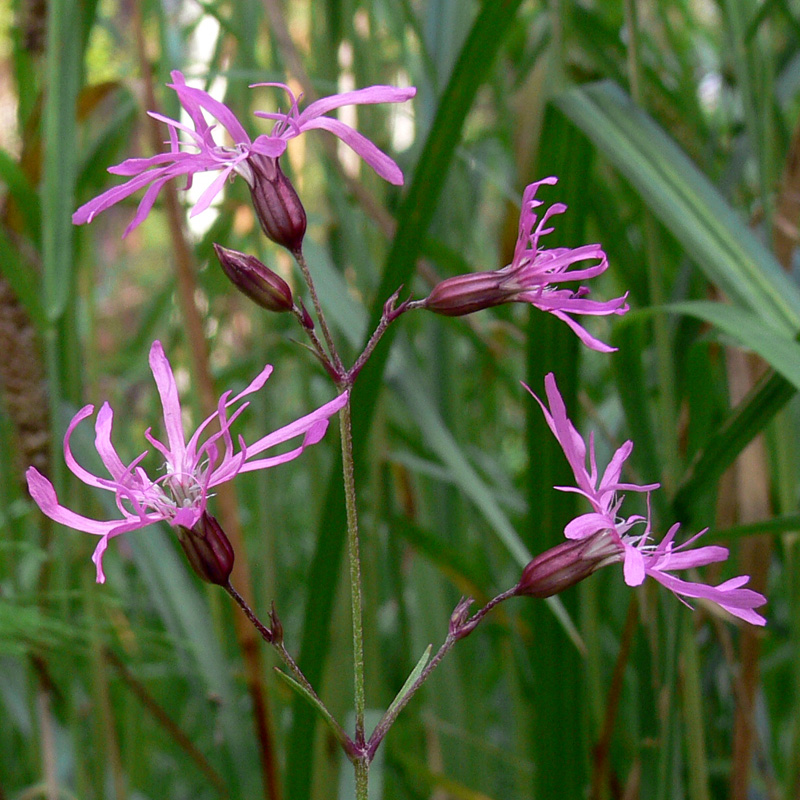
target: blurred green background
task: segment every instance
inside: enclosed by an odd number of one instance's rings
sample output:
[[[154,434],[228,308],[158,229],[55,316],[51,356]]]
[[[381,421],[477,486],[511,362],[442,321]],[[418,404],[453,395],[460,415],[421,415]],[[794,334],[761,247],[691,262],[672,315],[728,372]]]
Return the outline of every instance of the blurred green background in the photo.
[[[272,673],[274,655],[253,638],[225,594],[196,580],[166,525],[114,540],[105,559],[107,584],[95,586],[91,537],[50,525],[26,496],[23,471],[32,462],[52,478],[64,503],[100,518],[116,510],[65,470],[60,440],[76,409],[108,400],[116,411],[115,443],[128,460],[141,451],[146,426],[160,434],[160,411],[146,356],[153,338],[163,340],[195,423],[223,389],[242,387],[269,361],[276,372],[240,422],[248,441],[324,402],[333,390],[290,320],[262,312],[233,290],[214,261],[212,242],[254,254],[298,287],[288,256],[261,236],[242,180],[229,185],[216,208],[188,221],[183,192],[163,195],[145,223],[122,241],[140,194],[76,230],[69,219],[77,206],[119,181],[105,170],[127,157],[152,155],[167,136],[144,112],[178,113],[174,93],[163,87],[174,68],[228,103],[253,135],[267,129],[250,112],[274,108],[278,93],[247,84],[281,80],[310,97],[381,83],[419,87],[412,104],[359,108],[348,120],[399,161],[406,187],[390,187],[319,132],[293,141],[284,162],[308,210],[307,256],[340,345],[351,361],[397,286],[421,298],[440,277],[509,263],[524,185],[551,174],[561,179],[540,198],[569,204],[546,247],[602,242],[612,267],[590,287],[598,300],[630,292],[627,317],[590,320],[590,331],[620,348],[610,357],[585,350],[562,323],[525,306],[506,306],[456,321],[409,313],[393,326],[361,377],[354,399],[355,443],[364,558],[368,706],[385,709],[428,644],[443,641],[450,612],[462,593],[483,601],[517,582],[525,558],[561,541],[564,522],[585,508],[551,487],[571,481],[565,461],[520,379],[541,394],[544,373],[554,370],[573,420],[594,433],[603,460],[628,437],[636,443],[627,480],[663,483],[653,499],[658,536],[676,521],[732,548],[731,562],[702,576],[711,583],[745,572],[769,599],[766,629],[739,627],[702,604],[691,612],[659,586],[630,591],[617,566],[603,570],[560,598],[580,636],[571,638],[546,603],[512,599],[457,648],[403,712],[372,771],[374,798],[479,800],[507,798],[797,798],[800,794],[800,611],[797,450],[800,310],[796,247],[800,214],[800,4],[792,0],[531,2],[518,0],[247,0],[143,2],[15,0],[0,6],[0,800],[30,798],[351,798],[350,769],[312,713]],[[236,581],[264,617],[274,599],[290,650],[340,720],[352,709],[349,606],[343,559],[344,515],[336,431],[288,466],[241,477],[219,502],[240,531]],[[74,436],[78,459],[94,466],[91,427],[86,422]]]

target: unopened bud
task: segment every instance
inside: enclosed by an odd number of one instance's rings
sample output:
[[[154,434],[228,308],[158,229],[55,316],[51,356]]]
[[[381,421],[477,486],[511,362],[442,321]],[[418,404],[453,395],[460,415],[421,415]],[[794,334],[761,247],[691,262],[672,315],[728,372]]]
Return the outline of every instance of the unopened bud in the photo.
[[[279,644],[283,641],[284,630],[281,622],[276,612],[275,607],[273,602],[271,606],[270,615],[270,628],[274,643]]]
[[[301,314],[301,323],[306,330],[313,331],[315,326],[313,319],[303,303],[302,300],[299,300],[299,306]]]
[[[450,618],[449,627],[449,633],[457,638],[462,638],[461,632],[469,616],[470,608],[474,602],[473,598],[468,598],[462,597],[452,613]]]
[[[458,640],[470,635],[476,628],[483,618],[480,612],[473,617],[470,617],[469,612],[470,608],[475,601],[470,597],[462,597],[450,616],[450,635],[455,637]]]
[[[199,520],[191,529],[183,526],[178,526],[178,539],[191,565],[200,578],[210,583],[227,587],[234,562],[234,549],[215,517],[204,511]]]
[[[444,280],[436,285],[429,296],[422,302],[422,306],[435,313],[454,317],[468,314],[508,302],[515,292],[504,285],[507,279],[504,274],[496,272],[479,272],[455,276]]]
[[[278,159],[257,154],[252,154],[246,159],[253,177],[250,186],[253,205],[263,231],[268,238],[293,252],[298,252],[301,248],[307,224],[306,212],[292,184],[281,170]]]
[[[268,268],[256,257],[223,247],[215,243],[214,248],[224,272],[238,289],[263,308],[275,312],[291,311],[293,307],[293,296],[289,285],[276,273]]]
[[[535,558],[525,567],[515,593],[540,598],[550,597],[578,583],[603,566],[621,560],[622,556],[622,547],[609,531],[602,531],[584,539],[566,541],[546,551]]]

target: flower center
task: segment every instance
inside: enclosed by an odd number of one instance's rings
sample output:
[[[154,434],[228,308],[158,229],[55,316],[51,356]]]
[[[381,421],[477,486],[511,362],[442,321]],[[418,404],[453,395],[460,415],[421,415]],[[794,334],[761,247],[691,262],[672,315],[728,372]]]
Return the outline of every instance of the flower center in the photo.
[[[157,480],[154,486],[156,493],[152,502],[154,509],[170,518],[178,509],[194,507],[202,496],[202,487],[195,476],[189,473],[170,473]]]

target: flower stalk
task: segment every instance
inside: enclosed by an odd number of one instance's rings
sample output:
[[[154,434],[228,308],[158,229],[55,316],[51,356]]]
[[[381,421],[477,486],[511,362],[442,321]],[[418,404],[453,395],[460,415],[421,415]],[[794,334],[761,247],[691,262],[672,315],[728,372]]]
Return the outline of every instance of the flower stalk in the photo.
[[[367,745],[368,759],[372,759],[385,736],[400,713],[418,690],[427,680],[457,641],[467,637],[480,623],[491,610],[517,593],[517,587],[513,587],[492,599],[471,617],[468,616],[468,611],[473,599],[461,599],[451,617],[448,634],[440,648],[402,697],[398,698],[377,725]]]
[[[383,315],[378,325],[368,341],[363,351],[351,368],[348,375],[348,386],[351,386],[391,323],[395,321],[398,317],[413,306],[413,302],[406,300],[398,306],[397,300],[403,287],[401,286],[389,298],[384,305]]]
[[[307,263],[301,249],[299,248],[292,253],[301,271],[304,280],[308,288],[319,324],[323,334],[324,339],[327,345],[330,358],[338,374],[343,375],[345,371],[331,332],[323,312],[312,276]]]
[[[258,617],[249,605],[229,582],[223,587],[240,607],[266,643],[272,646],[303,689],[310,695],[313,700],[326,714],[326,718],[333,727],[338,740],[351,760],[357,758],[357,750],[352,740],[328,711],[324,704],[294,659],[286,648],[283,639],[283,629],[273,606],[270,613],[270,621],[271,627],[267,627]]]

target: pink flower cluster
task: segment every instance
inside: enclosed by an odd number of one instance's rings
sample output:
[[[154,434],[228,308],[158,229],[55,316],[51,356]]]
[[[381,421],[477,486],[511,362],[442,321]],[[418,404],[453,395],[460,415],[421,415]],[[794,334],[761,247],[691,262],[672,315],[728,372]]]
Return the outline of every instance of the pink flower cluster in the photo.
[[[551,372],[544,379],[549,408],[531,392],[541,407],[548,425],[561,446],[574,475],[577,486],[555,487],[560,490],[582,494],[589,502],[593,510],[571,521],[564,530],[566,540],[586,543],[571,549],[560,544],[557,558],[534,559],[524,572],[516,593],[540,595],[540,584],[566,588],[554,573],[555,569],[578,580],[610,562],[622,562],[625,582],[630,586],[640,586],[648,575],[682,598],[704,599],[713,602],[733,615],[754,625],[764,625],[766,621],[755,609],[767,602],[762,595],[744,587],[750,576],[738,576],[715,586],[691,582],[676,577],[672,572],[725,561],[729,554],[726,548],[714,545],[688,549],[706,530],[702,531],[679,546],[673,543],[680,524],[674,524],[658,544],[652,544],[649,518],[640,515],[620,516],[620,509],[624,498],[616,493],[623,491],[649,492],[658,488],[659,484],[639,485],[620,482],[621,471],[632,450],[632,443],[628,440],[617,450],[601,477],[597,467],[593,437],[589,438],[587,470],[587,444],[567,416],[563,399],[558,390],[554,376]],[[633,533],[635,526],[644,524],[641,532]]]

